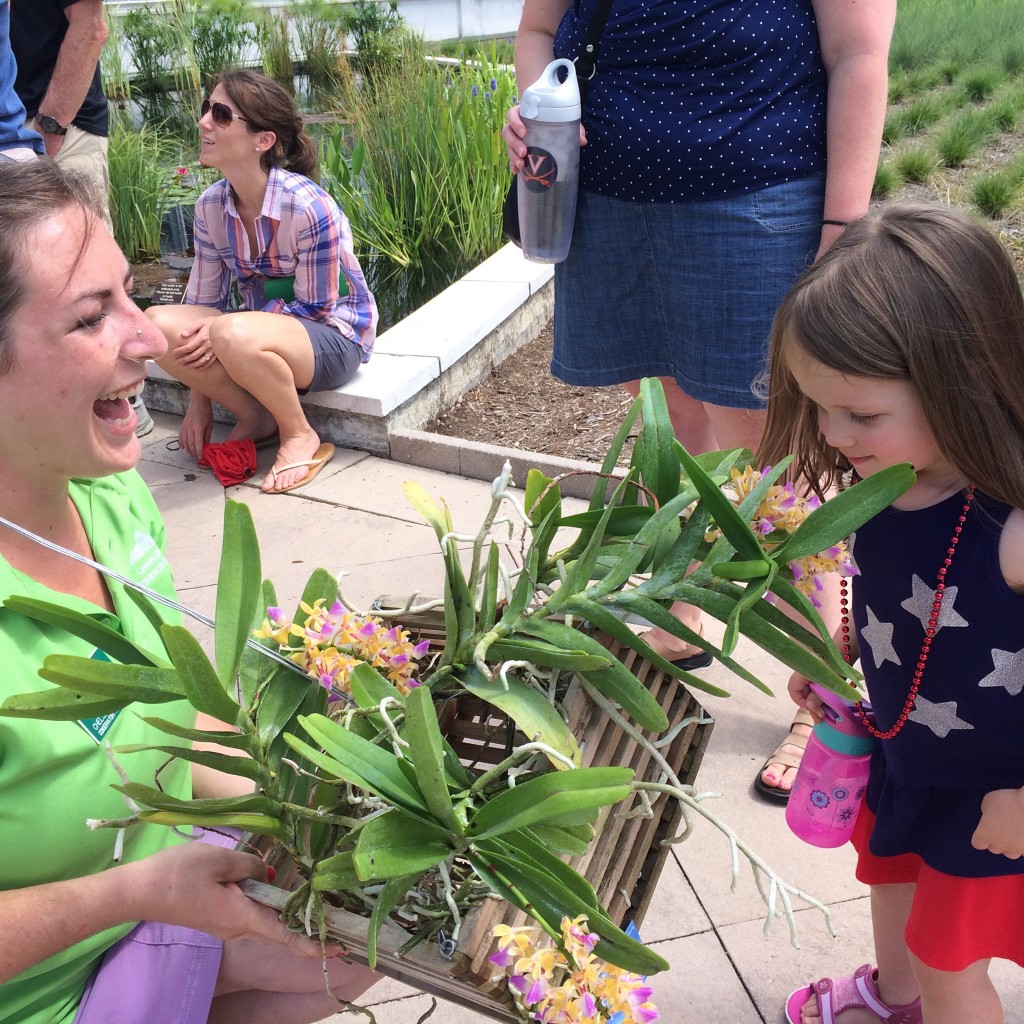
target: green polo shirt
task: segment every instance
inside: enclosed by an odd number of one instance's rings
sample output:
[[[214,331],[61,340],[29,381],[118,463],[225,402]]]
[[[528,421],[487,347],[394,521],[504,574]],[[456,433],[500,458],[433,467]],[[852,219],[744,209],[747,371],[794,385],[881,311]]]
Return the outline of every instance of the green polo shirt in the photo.
[[[168,737],[146,725],[128,707],[111,722],[92,723],[91,732],[80,723],[0,718],[0,889],[13,889],[86,875],[109,868],[116,834],[113,830],[87,830],[86,818],[121,818],[129,812],[120,794],[110,788],[120,781],[94,733],[103,733],[112,744],[167,743]],[[170,569],[164,555],[164,526],[142,477],[132,471],[98,480],[73,480],[70,491],[98,561],[170,597],[174,594]],[[71,1024],[87,981],[105,950],[132,928],[129,923],[90,937],[29,969],[0,987],[0,1024]],[[0,607],[0,701],[12,694],[51,687],[36,674],[48,653],[93,655],[94,647],[57,628],[38,624]],[[94,616],[149,651],[164,653],[159,635],[117,581],[106,579],[115,608],[114,614],[81,599],[50,590],[16,571],[0,556],[0,598],[14,593],[52,601]],[[128,830],[123,860],[138,860],[178,841],[166,826],[142,825]],[[132,779],[152,786],[156,769],[166,760],[166,754],[137,753],[119,758]],[[160,785],[170,793],[186,798],[191,794],[188,764],[175,762],[160,773]],[[183,701],[139,709],[188,726],[194,722],[194,711]],[[177,613],[161,607],[166,622],[178,622]]]

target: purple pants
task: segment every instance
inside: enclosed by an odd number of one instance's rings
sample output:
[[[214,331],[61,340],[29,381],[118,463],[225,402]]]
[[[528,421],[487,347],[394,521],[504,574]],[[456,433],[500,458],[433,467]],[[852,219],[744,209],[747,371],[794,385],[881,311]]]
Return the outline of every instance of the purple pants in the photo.
[[[142,922],[107,951],[87,985],[73,1024],[206,1024],[209,1014],[219,972],[223,942],[208,934],[184,927],[156,922]],[[198,840],[233,848],[236,840],[210,832],[202,834]]]

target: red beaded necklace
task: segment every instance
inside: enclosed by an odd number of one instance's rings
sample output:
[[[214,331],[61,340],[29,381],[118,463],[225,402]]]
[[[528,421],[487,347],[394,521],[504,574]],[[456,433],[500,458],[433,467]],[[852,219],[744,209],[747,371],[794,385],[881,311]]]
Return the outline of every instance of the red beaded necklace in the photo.
[[[855,713],[873,737],[879,739],[890,739],[896,736],[904,726],[915,705],[928,656],[936,632],[946,588],[945,581],[976,491],[974,485],[969,485],[965,499],[942,564],[938,571],[934,598],[921,649],[907,697],[902,710],[895,724],[888,730],[878,730],[870,720],[861,700],[856,703]],[[851,664],[850,622],[847,578],[842,578],[840,587],[841,629],[844,660]]]

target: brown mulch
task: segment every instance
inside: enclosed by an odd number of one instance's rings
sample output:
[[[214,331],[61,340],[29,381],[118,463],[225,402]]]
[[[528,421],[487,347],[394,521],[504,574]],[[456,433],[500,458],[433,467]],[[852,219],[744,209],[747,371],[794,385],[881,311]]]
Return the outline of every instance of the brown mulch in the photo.
[[[565,384],[551,376],[552,326],[549,321],[538,337],[496,367],[489,379],[466,394],[450,409],[426,426],[428,431],[478,442],[505,446],[573,459],[602,462],[632,400],[622,387],[584,388]],[[619,461],[627,461],[633,444],[628,442]]]

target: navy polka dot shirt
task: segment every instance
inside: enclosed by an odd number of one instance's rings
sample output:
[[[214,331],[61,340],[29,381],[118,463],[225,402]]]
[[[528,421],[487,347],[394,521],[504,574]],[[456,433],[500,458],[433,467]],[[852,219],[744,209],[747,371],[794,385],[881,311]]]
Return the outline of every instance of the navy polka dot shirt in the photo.
[[[816,173],[824,168],[826,82],[810,0],[615,0],[602,39],[597,73],[589,86],[583,114],[589,144],[581,151],[581,184],[588,190],[621,198],[657,201],[691,201],[735,196]],[[555,56],[576,57],[596,0],[576,0],[559,27],[555,42]]]

